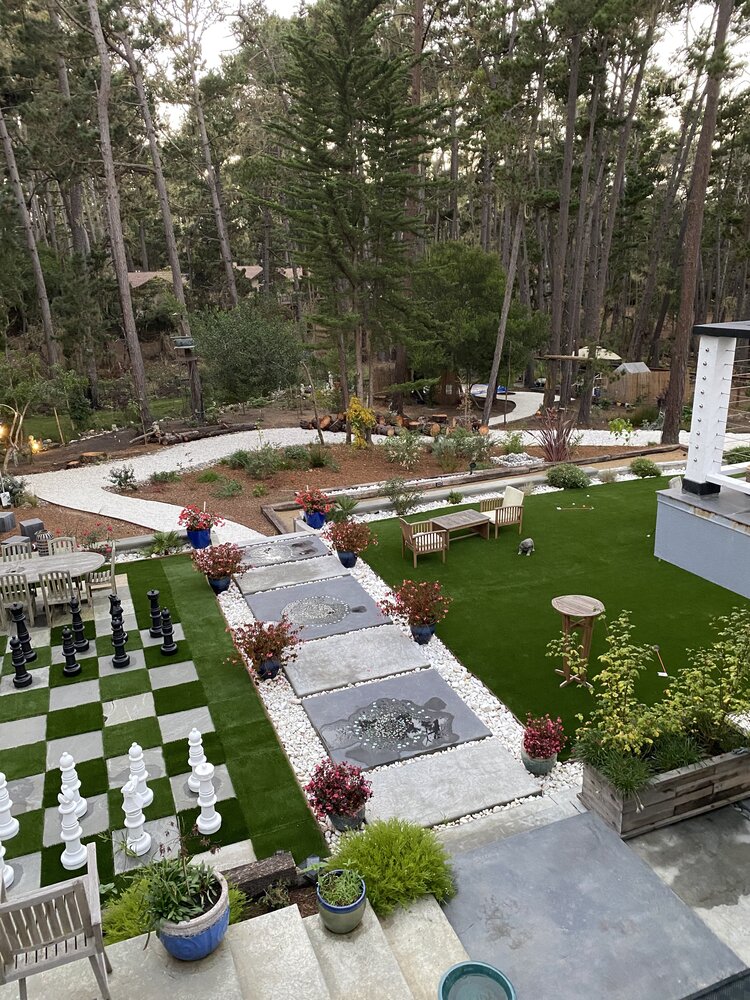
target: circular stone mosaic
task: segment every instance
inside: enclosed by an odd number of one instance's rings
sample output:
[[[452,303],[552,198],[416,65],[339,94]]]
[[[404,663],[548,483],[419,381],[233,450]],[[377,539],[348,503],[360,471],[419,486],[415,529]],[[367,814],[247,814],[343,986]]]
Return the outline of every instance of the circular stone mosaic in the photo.
[[[291,545],[287,543],[277,543],[258,549],[254,549],[250,559],[263,564],[284,562],[293,559],[295,554]]]
[[[424,708],[409,700],[390,698],[381,698],[358,710],[350,716],[348,722],[353,733],[358,739],[361,747],[366,750],[402,750],[424,746],[441,738],[444,727],[438,713]]]
[[[342,621],[350,612],[349,606],[344,602],[329,596],[305,598],[291,603],[284,607],[281,614],[286,617],[295,625],[320,626]]]

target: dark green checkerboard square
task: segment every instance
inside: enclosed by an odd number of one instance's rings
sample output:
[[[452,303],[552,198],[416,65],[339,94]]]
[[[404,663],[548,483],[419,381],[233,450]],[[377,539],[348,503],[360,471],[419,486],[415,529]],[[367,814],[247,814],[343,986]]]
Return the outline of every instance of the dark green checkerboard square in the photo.
[[[8,781],[13,780],[31,775],[44,773],[46,769],[46,742],[42,741],[36,743],[0,751],[0,769],[5,775]]]
[[[183,774],[189,771],[188,760],[189,749],[187,739],[166,743],[162,748],[167,775],[172,776]],[[207,760],[216,766],[226,762],[226,758],[224,748],[218,734],[213,732],[203,734],[203,746]]]
[[[51,646],[31,646],[37,654],[36,659],[27,663],[27,668],[31,671],[40,667],[49,666],[51,659]],[[5,655],[2,659],[2,671],[3,675],[13,673],[12,659],[10,649],[8,649]]]
[[[99,656],[110,656],[114,655],[114,647],[112,646],[111,633],[99,636],[96,640],[96,651]],[[125,646],[126,652],[143,648],[143,642],[139,632],[135,627],[128,630],[128,640]]]
[[[198,680],[179,685],[155,690],[153,694],[156,713],[159,716],[205,706],[207,699],[202,685]]]
[[[44,811],[40,809],[25,813],[17,817],[19,821],[19,833],[14,837],[2,843],[5,848],[5,860],[9,861],[14,858],[20,857],[40,851],[42,847],[43,837]]]
[[[74,872],[66,871],[61,864],[60,860],[63,850],[63,845],[57,845],[50,847],[42,848],[41,865],[41,885],[46,886],[66,881],[85,874],[85,867]],[[114,876],[114,868],[110,833],[82,839],[84,844],[93,843],[96,847],[96,855],[100,884],[105,885],[113,882]]]
[[[148,780],[148,786],[154,793],[153,801],[149,806],[144,808],[144,813],[147,821],[174,815],[175,807],[169,777]],[[124,816],[122,812],[123,798],[121,788],[113,788],[108,791],[109,814],[111,819],[118,816],[124,820]],[[114,820],[114,827],[118,828],[123,826],[118,820]]]
[[[100,677],[100,693],[102,701],[114,700],[146,692],[151,690],[148,670],[137,668],[133,670],[128,668],[119,673]]]
[[[50,669],[49,679],[50,687],[60,687],[97,679],[99,675],[99,665],[96,657],[87,653],[81,655],[77,661],[81,667],[81,672],[70,678],[63,673],[64,663],[54,664]],[[93,654],[93,645],[89,652]]]
[[[146,647],[145,652],[146,667],[157,667],[172,662],[183,662],[191,659],[188,642],[181,640],[176,643],[177,648],[176,652],[168,656],[161,653],[161,646],[155,646]]]
[[[80,793],[83,797],[87,798],[106,793],[109,785],[105,760],[100,758],[76,763],[76,771],[81,782]],[[45,774],[43,797],[43,807],[48,808],[58,805],[58,796],[61,786],[61,774],[59,768],[54,767]]]
[[[155,747],[161,745],[161,734],[157,719],[150,717],[103,728],[103,738],[104,754],[106,758],[116,757],[127,753],[132,743],[136,742],[144,749]]]
[[[47,741],[94,731],[99,731],[103,725],[103,718],[102,705],[98,703],[89,703],[49,713],[47,717]]]
[[[62,645],[63,640],[62,635],[63,629],[67,627],[73,627],[70,625],[58,625],[51,629],[51,646]],[[93,620],[88,620],[84,622],[84,635],[90,640],[95,639],[95,625]]]
[[[0,723],[23,719],[46,714],[49,707],[49,688],[33,688],[33,681],[31,686],[0,698]],[[0,751],[0,760],[3,755]]]
[[[5,652],[7,641],[7,636],[0,636],[0,656]]]
[[[250,838],[240,805],[236,799],[230,799],[217,802],[216,807],[222,818],[221,828],[215,833],[206,838],[194,831],[197,818],[200,812],[199,808],[178,812],[178,821],[186,839],[186,848],[191,855],[205,851],[214,845],[223,846]]]

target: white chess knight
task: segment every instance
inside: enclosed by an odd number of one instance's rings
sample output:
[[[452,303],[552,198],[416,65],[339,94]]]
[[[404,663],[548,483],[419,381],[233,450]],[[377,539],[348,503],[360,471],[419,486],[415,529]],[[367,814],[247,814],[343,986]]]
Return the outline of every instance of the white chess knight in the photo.
[[[87,800],[80,795],[80,789],[81,783],[78,777],[74,759],[71,754],[64,752],[60,758],[61,784],[61,791],[70,790],[73,794],[73,800],[75,803],[75,815],[79,819],[85,815],[88,807]]]
[[[58,810],[61,817],[61,839],[65,845],[61,858],[61,864],[67,870],[73,870],[83,867],[87,861],[87,852],[81,841],[83,831],[76,815],[76,792],[70,788],[64,788],[58,796],[59,805]]]
[[[198,765],[206,763],[206,758],[202,742],[202,734],[194,727],[190,732],[188,738],[189,749],[188,762],[192,772],[188,778],[187,783],[189,790],[197,794],[201,785],[199,779],[196,775],[196,769]]]
[[[136,856],[141,856],[147,853],[151,846],[151,835],[144,829],[145,819],[142,809],[142,801],[137,789],[137,779],[131,777],[122,788],[123,802],[123,810],[126,816],[124,823],[127,832],[126,841],[127,850]]]
[[[214,810],[217,799],[213,784],[214,766],[208,762],[204,763],[197,765],[194,772],[199,781],[198,803],[201,811],[196,824],[199,832],[204,835],[212,834],[218,831],[222,822],[222,816]]]
[[[131,746],[129,752],[129,778],[137,781],[137,791],[141,798],[141,804],[144,809],[153,803],[153,792],[147,785],[147,781],[149,774],[145,765],[143,749],[135,742]]]
[[[12,804],[7,787],[7,781],[4,774],[0,772],[0,841],[5,841],[15,836],[19,830],[19,821],[11,815]]]

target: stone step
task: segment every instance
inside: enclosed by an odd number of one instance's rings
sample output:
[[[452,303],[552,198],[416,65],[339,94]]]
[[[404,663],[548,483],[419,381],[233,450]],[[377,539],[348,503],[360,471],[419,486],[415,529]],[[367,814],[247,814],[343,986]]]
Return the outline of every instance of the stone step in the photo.
[[[416,901],[407,907],[397,907],[392,914],[380,920],[386,938],[396,958],[415,1000],[435,1000],[442,974],[453,965],[469,958],[464,948],[434,897],[430,895]]]
[[[311,941],[332,1000],[372,1000],[376,998],[391,1000],[412,1000],[412,993],[377,918],[368,903],[363,920],[358,928],[346,935],[335,935],[325,929],[318,915],[305,918],[303,923]]]
[[[223,873],[234,868],[254,863],[257,859],[250,840],[246,839],[193,856],[193,864],[205,863]]]
[[[243,1000],[276,1000],[286,997],[296,1000],[330,1000],[330,994],[318,963],[316,955],[297,906],[293,905],[231,926],[227,934]]]
[[[337,557],[330,555],[323,556],[250,569],[235,579],[243,595],[253,594],[301,583],[320,581],[349,574]]]

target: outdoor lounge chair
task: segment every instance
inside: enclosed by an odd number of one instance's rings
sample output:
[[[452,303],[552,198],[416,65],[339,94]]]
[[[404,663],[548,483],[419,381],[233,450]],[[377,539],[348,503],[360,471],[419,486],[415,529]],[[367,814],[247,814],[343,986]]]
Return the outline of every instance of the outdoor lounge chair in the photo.
[[[447,531],[433,528],[432,521],[425,521],[410,523],[400,517],[402,537],[402,558],[405,554],[407,548],[412,551],[413,557],[413,564],[416,569],[418,556],[428,554],[440,552],[444,564],[449,544],[449,536]]]
[[[517,524],[519,535],[522,531],[524,492],[508,485],[505,490],[503,497],[480,501],[480,512],[486,516],[494,526],[496,539],[500,527]]]

